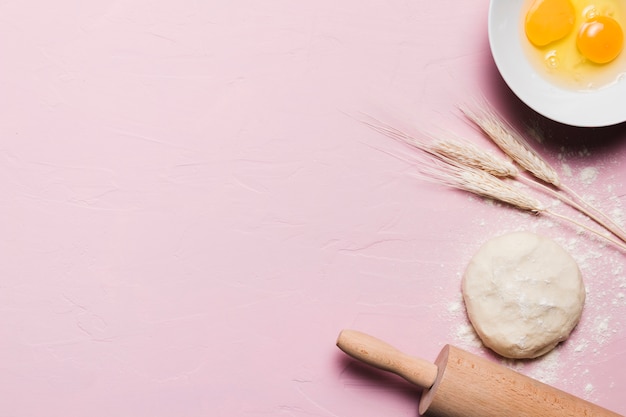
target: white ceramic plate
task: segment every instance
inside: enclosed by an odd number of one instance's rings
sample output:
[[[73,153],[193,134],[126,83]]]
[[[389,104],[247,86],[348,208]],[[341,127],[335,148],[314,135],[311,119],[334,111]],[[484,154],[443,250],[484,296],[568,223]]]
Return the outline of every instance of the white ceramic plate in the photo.
[[[498,70],[509,87],[524,103],[543,116],[564,124],[582,127],[597,127],[613,125],[626,121],[626,79],[607,87],[592,91],[576,91],[566,90],[550,83],[539,74],[526,59],[520,34],[521,15],[524,0],[490,0],[488,28],[491,51]]]

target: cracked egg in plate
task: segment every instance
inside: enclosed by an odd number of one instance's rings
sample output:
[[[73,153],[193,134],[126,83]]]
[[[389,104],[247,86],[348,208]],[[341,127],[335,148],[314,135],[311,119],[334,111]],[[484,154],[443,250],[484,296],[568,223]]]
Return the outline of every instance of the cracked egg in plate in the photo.
[[[626,56],[624,35],[626,28],[626,0],[492,0],[489,9],[489,41],[495,63],[504,80],[514,93],[532,109],[548,118],[568,125],[584,127],[596,127],[613,125],[626,121]]]

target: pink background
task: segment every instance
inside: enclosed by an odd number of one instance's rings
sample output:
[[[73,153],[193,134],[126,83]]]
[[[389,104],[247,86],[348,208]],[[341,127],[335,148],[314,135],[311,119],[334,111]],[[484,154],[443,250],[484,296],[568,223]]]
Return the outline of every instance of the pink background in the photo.
[[[622,220],[626,172],[626,129],[622,126],[591,131],[560,127],[526,110],[505,87],[494,66],[486,39],[488,1],[338,1],[64,0],[52,1],[0,1],[0,190],[0,370],[0,414],[7,416],[416,416],[419,391],[400,380],[351,361],[333,345],[341,328],[356,328],[385,339],[409,353],[433,360],[445,342],[491,357],[473,338],[460,299],[460,280],[467,261],[486,239],[513,230],[537,231],[558,240],[581,265],[589,293],[582,321],[568,342],[546,357],[530,362],[504,362],[515,369],[624,414],[626,347],[626,274],[623,254],[550,217],[536,217],[416,179],[412,165],[389,154],[406,150],[349,117],[362,112],[386,118],[401,127],[446,128],[487,146],[487,142],[460,118],[455,106],[482,93],[507,114],[546,134],[538,149],[555,165],[568,184]]]

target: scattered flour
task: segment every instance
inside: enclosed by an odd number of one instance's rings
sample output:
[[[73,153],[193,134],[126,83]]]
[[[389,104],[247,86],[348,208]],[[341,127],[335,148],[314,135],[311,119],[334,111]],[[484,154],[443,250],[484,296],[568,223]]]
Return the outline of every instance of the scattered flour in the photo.
[[[570,166],[566,163],[562,163],[561,168],[563,175],[564,176],[570,178],[573,176],[573,172]]]
[[[561,362],[560,357],[562,352],[558,349],[554,349],[542,358],[540,366],[536,366],[529,370],[528,375],[540,381],[550,385],[555,384],[559,379],[559,373]]]
[[[584,351],[588,348],[590,342],[583,340],[581,341],[580,341],[578,345],[574,348],[574,352],[576,353],[580,353]]]
[[[496,216],[476,220],[475,225],[481,228],[496,229],[488,235],[494,236],[517,230],[526,230],[548,235],[564,247],[577,261],[586,284],[587,298],[581,321],[568,340],[546,355],[531,361],[502,360],[503,364],[545,383],[555,384],[591,401],[598,395],[593,374],[587,366],[604,359],[603,348],[625,332],[624,323],[618,318],[626,317],[626,274],[624,270],[625,255],[620,250],[588,234],[581,228],[576,228],[548,216],[536,215],[504,207]],[[482,344],[466,316],[463,301],[459,290],[458,297],[449,302],[446,315],[451,324],[451,335],[458,346],[470,351],[487,354],[487,350]],[[603,184],[604,188],[595,187],[585,190],[592,195],[585,197],[611,216],[617,224],[623,225],[625,217],[619,190],[622,184]],[[572,188],[583,190],[593,184],[607,181],[599,167],[592,166],[576,169],[568,163],[566,153],[558,154],[563,182]],[[588,219],[554,200],[548,206],[568,215],[585,224],[595,226]],[[487,204],[498,209],[500,204],[487,200]],[[584,150],[577,156],[588,156],[589,152]],[[476,196],[469,196],[474,204],[478,204]],[[602,381],[606,385],[614,385],[614,382]],[[466,259],[470,259],[473,253],[467,253]],[[459,280],[464,271],[458,271]],[[495,209],[490,207],[489,214]]]
[[[597,180],[598,174],[598,169],[594,167],[587,167],[583,169],[582,169],[579,176],[580,180],[584,185],[588,186],[592,184]]]

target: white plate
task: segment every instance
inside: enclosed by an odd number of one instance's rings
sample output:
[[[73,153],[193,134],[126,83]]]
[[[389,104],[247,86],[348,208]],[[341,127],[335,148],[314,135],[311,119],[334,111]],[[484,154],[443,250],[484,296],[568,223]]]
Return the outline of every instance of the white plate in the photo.
[[[546,117],[567,125],[583,127],[597,127],[613,125],[626,121],[626,79],[606,87],[591,91],[576,91],[563,89],[550,83],[535,70],[525,56],[520,35],[521,14],[524,0],[491,0],[489,8],[488,28],[491,51],[498,70],[507,84],[516,95],[531,108]]]

